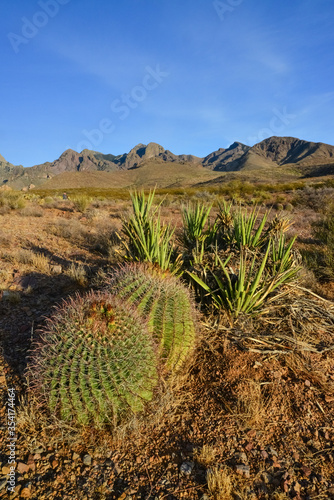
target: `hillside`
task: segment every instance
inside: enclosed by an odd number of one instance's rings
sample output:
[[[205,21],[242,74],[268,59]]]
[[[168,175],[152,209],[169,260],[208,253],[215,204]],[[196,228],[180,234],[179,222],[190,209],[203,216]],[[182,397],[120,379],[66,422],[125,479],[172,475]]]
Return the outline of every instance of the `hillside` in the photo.
[[[218,172],[211,172],[199,165],[194,165],[190,163],[181,163],[165,162],[162,160],[151,159],[134,169],[109,172],[91,171],[64,172],[54,177],[43,184],[43,189],[63,189],[64,185],[68,189],[87,187],[96,188],[113,188],[120,189],[136,187],[153,187],[157,186],[161,188],[182,187],[186,187],[198,183],[207,182],[215,179],[219,176]]]
[[[157,143],[139,144],[123,155],[106,154],[85,149],[79,153],[70,149],[66,150],[58,159],[28,168],[13,165],[0,156],[0,185],[6,184],[16,189],[30,189],[43,186],[55,186],[62,189],[74,184],[84,187],[90,182],[101,184],[120,186],[136,185],[141,186],[147,181],[149,186],[154,182],[161,187],[180,185],[188,186],[204,182],[218,182],[216,173],[222,173],[220,181],[229,180],[231,176],[244,177],[254,180],[293,180],[293,179],[332,176],[334,165],[334,146],[306,141],[291,137],[270,137],[251,147],[236,141],[227,149],[221,148],[202,158],[189,154],[176,155]],[[149,164],[148,170],[137,170]],[[138,176],[128,173],[137,171]],[[169,171],[163,169],[164,164]]]

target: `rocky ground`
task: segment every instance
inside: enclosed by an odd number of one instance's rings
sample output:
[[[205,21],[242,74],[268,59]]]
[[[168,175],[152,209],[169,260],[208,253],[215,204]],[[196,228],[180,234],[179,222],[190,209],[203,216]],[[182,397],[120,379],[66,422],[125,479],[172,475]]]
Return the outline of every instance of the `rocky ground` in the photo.
[[[83,215],[61,205],[43,210],[42,216],[13,213],[0,216],[1,234],[0,369],[1,400],[0,481],[0,498],[61,499],[224,499],[293,499],[300,500],[334,498],[334,374],[333,351],[328,350],[334,329],[331,285],[319,286],[316,291],[328,300],[308,296],[309,302],[303,302],[305,322],[309,324],[304,340],[311,346],[310,336],[320,339],[314,352],[295,353],[259,351],[250,340],[247,344],[236,340],[238,333],[203,318],[200,344],[187,369],[187,376],[175,388],[163,390],[144,415],[113,432],[71,428],[47,416],[27,398],[24,373],[31,343],[54,305],[67,296],[95,285],[98,270],[113,265],[114,248],[105,243],[120,226],[120,214],[125,207],[108,206]],[[7,491],[10,477],[8,415],[9,401],[15,402],[15,459],[15,492]],[[268,319],[259,325],[239,324],[239,334],[267,332],[277,327]],[[295,219],[302,224],[302,244],[306,244],[311,235],[303,217],[298,212]],[[293,310],[300,298],[289,304],[292,328],[299,332]],[[326,319],[316,319],[316,310],[327,311]],[[34,261],[30,254],[45,256]],[[8,398],[14,388],[15,400]]]

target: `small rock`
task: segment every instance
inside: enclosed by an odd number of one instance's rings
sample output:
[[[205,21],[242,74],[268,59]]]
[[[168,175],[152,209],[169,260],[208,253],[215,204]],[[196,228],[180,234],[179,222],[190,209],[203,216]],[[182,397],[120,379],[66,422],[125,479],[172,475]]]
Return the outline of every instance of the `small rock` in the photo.
[[[30,468],[28,465],[21,462],[19,462],[17,466],[17,469],[18,473],[23,475],[24,474],[28,472]]]
[[[310,476],[312,472],[310,468],[306,466],[303,466],[302,469],[303,472],[306,477]]]
[[[310,387],[311,385],[311,384],[309,380],[305,380],[304,382],[305,386]]]
[[[253,448],[253,443],[249,442],[245,447],[246,451],[250,452]]]
[[[248,459],[246,453],[242,452],[238,452],[234,454],[234,459],[238,462],[242,464],[248,464]]]
[[[87,466],[91,466],[92,462],[92,458],[89,454],[85,454],[83,457],[83,464]]]
[[[120,475],[122,473],[122,469],[120,467],[116,462],[114,465],[114,469],[117,475]]]
[[[62,272],[62,266],[60,265],[55,265],[51,266],[51,271],[55,274],[61,274]]]
[[[300,493],[301,491],[301,486],[299,482],[297,481],[293,484],[293,488],[296,493]]]
[[[181,466],[180,467],[180,473],[185,475],[189,475],[191,474],[194,467],[194,463],[192,462],[183,462]]]
[[[235,468],[236,473],[245,477],[248,478],[250,477],[250,467],[246,465],[236,465]]]
[[[269,455],[268,454],[265,450],[261,450],[261,455],[263,459],[268,459]]]
[[[73,452],[72,456],[72,460],[75,461],[79,459],[80,457],[80,455],[78,453],[74,452]]]
[[[10,470],[10,467],[6,466],[3,466],[2,469],[2,474],[5,475],[9,474]]]
[[[20,497],[23,498],[30,498],[31,494],[31,492],[30,488],[26,487],[22,489],[20,493]]]

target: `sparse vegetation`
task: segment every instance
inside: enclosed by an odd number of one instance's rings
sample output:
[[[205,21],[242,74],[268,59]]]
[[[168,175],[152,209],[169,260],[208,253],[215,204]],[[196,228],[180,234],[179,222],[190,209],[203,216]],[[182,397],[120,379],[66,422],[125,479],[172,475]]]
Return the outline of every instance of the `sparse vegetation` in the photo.
[[[119,237],[130,247],[130,236],[122,232],[122,225],[135,215],[129,193],[121,190],[67,190],[70,200],[62,200],[61,192],[19,194],[27,205],[20,209],[2,206],[0,245],[0,364],[8,386],[17,388],[18,461],[36,467],[16,476],[24,494],[28,480],[33,499],[51,494],[76,498],[78,487],[78,469],[86,498],[162,497],[225,499],[305,498],[314,495],[324,499],[333,496],[332,430],[334,391],[333,381],[334,289],[330,266],[331,209],[296,200],[305,191],[302,183],[282,187],[235,182],[227,184],[156,191],[150,209],[153,223],[159,218],[161,228],[172,220],[169,247],[175,250],[170,263],[180,254],[177,273],[156,261],[123,263],[133,259]],[[133,346],[129,356],[123,389],[130,388],[131,400],[135,390],[134,373],[145,373],[140,332],[144,329],[157,367],[146,396],[133,405],[115,391],[105,397],[99,372],[106,375],[113,359],[114,375],[118,373],[116,346],[124,337],[104,334],[119,326],[111,322],[106,300],[99,301],[97,311],[87,297],[107,295],[99,290],[107,284],[108,291],[118,295],[112,305],[121,312],[120,321],[135,316],[135,331],[126,347]],[[318,255],[312,271],[299,272],[300,254],[312,250]],[[72,197],[78,194],[92,198],[91,206],[83,213],[74,209]],[[29,398],[22,372],[32,354]],[[194,287],[201,315],[190,306],[189,285]],[[171,377],[166,362],[175,367],[179,358],[188,361],[179,364],[178,377]],[[321,184],[312,186],[312,196],[334,186]],[[104,339],[107,356],[100,358],[99,338]],[[85,401],[79,380],[80,376],[91,396]],[[189,272],[204,282],[210,290],[189,279]],[[7,397],[5,382],[2,386],[3,409]],[[62,487],[58,484],[59,472],[67,477]],[[51,314],[52,307],[65,297],[66,301]],[[153,191],[144,193],[144,210]],[[83,465],[87,453],[94,465]],[[276,201],[283,206],[279,212],[272,206]],[[196,317],[197,341],[192,340]],[[242,207],[231,198],[244,198]],[[33,215],[39,206],[44,217]],[[83,295],[83,288],[97,290]],[[288,221],[289,203],[294,205]],[[214,293],[220,300],[215,308]],[[285,272],[288,279],[278,283]],[[74,328],[63,327],[71,321]]]

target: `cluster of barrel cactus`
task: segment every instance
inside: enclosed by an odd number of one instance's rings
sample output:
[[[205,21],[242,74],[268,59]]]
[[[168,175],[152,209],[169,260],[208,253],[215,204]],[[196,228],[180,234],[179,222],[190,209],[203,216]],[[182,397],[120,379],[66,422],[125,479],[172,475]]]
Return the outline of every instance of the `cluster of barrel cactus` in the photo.
[[[189,292],[176,278],[141,264],[125,266],[109,278],[104,291],[88,293],[84,298],[79,295],[64,302],[55,312],[40,335],[41,340],[33,349],[28,369],[31,390],[50,412],[63,420],[76,422],[82,425],[94,424],[100,426],[109,423],[117,424],[126,414],[140,412],[147,402],[151,400],[161,377],[165,379],[178,372],[195,344],[195,315]]]

